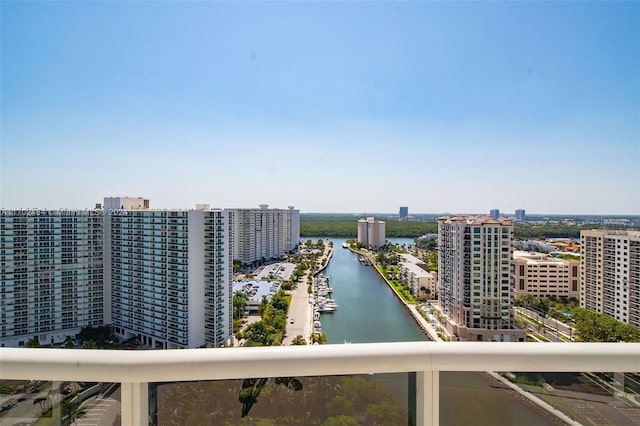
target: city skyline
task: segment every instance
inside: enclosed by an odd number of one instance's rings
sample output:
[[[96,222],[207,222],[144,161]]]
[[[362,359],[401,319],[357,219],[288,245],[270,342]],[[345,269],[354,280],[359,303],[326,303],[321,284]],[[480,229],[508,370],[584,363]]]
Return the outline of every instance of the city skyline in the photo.
[[[528,214],[566,214],[627,215],[640,213],[640,3],[212,3],[2,2],[0,201],[1,208],[91,208],[105,196],[141,196],[153,200],[152,208],[188,208],[203,202],[219,208],[248,208],[263,202],[281,209],[293,204],[303,212],[397,212],[399,206],[409,206],[410,212],[477,212],[526,210]]]

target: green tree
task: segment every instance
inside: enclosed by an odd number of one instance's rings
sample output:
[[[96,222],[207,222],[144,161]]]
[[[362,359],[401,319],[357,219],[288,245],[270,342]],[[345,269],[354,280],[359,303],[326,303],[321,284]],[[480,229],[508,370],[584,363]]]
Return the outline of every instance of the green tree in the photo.
[[[36,348],[41,347],[38,336],[33,336],[32,338],[27,341],[25,346],[28,348]]]
[[[75,347],[76,341],[73,337],[69,336],[66,336],[64,341],[63,343],[63,347],[67,349],[71,349]]]
[[[307,345],[306,339],[302,335],[298,335],[293,338],[291,345]]]
[[[86,414],[86,410],[80,407],[79,401],[66,398],[61,401],[61,421],[62,425],[67,426],[75,424],[76,420]]]
[[[274,330],[268,327],[261,321],[257,321],[257,322],[250,324],[246,329],[243,334],[244,337],[247,341],[247,346],[272,346],[276,341],[276,336]]]
[[[288,309],[288,303],[285,297],[284,296],[284,292],[280,291],[279,291],[272,297],[271,304],[275,309],[286,312]]]
[[[325,333],[321,332],[322,333],[317,333],[313,332],[310,336],[310,340],[312,344],[322,344],[326,343],[327,339],[327,337]]]
[[[327,418],[324,423],[321,424],[324,426],[357,426],[358,424],[357,420],[349,416],[341,415]]]
[[[350,399],[342,395],[337,395],[332,398],[326,403],[325,408],[327,415],[332,416],[348,415],[350,416],[354,414],[354,410],[353,403]]]
[[[97,349],[98,347],[96,343],[92,340],[84,340],[82,343],[82,349]]]
[[[367,419],[371,421],[373,424],[383,426],[394,426],[402,423],[402,417],[398,405],[388,401],[381,401],[380,403],[367,404]]]
[[[258,307],[258,312],[261,317],[263,316],[264,311],[269,304],[269,302],[266,296],[263,296],[260,303]]]
[[[233,319],[239,319],[243,317],[247,299],[247,294],[242,291],[236,291],[233,295]]]

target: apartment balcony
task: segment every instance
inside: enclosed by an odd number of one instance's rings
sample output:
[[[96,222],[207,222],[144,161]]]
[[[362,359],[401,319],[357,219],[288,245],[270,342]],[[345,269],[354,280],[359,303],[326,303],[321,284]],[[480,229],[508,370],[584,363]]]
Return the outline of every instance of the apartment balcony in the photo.
[[[314,406],[321,395],[325,399],[343,388],[333,384],[347,376],[361,375],[362,380],[370,380],[371,376],[399,375],[405,379],[404,389],[408,391],[405,408],[406,416],[399,424],[440,425],[441,403],[440,372],[508,371],[521,372],[640,372],[640,344],[592,343],[555,344],[470,342],[466,343],[402,342],[394,343],[266,347],[222,349],[199,349],[140,351],[125,351],[0,348],[0,379],[65,382],[116,382],[119,386],[120,423],[126,425],[164,424],[161,414],[175,415],[179,410],[171,406],[171,385],[176,382],[186,382],[176,396],[193,388],[199,390],[188,398],[201,397],[208,401],[223,401],[215,392],[228,392],[232,382],[249,378],[280,378],[271,381],[273,386],[285,384],[280,392],[267,392],[263,403],[252,409],[252,397],[261,402],[258,387],[266,382],[258,379],[246,380],[238,388],[245,393],[244,403],[238,402],[238,392],[230,401],[237,406],[237,424],[247,424],[260,418],[265,409],[275,411],[285,403],[304,408],[306,414],[295,424],[314,423],[312,416],[325,410],[325,406]],[[202,408],[202,413],[190,413],[210,425],[216,410]],[[227,380],[218,387],[207,387],[201,383],[215,384]],[[12,415],[10,408],[0,421]],[[369,420],[360,420],[360,424],[370,424]],[[353,417],[369,415],[351,413]],[[279,396],[288,401],[273,400]],[[58,420],[65,416],[58,411]],[[612,398],[619,397],[614,389]],[[505,406],[509,404],[505,393]],[[373,404],[385,401],[368,401]]]

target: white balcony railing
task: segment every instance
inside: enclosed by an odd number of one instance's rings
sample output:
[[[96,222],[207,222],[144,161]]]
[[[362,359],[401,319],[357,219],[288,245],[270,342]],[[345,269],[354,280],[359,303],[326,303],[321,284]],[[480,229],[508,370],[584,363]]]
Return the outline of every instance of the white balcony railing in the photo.
[[[401,342],[337,345],[138,351],[85,350],[0,348],[0,379],[102,382],[121,382],[121,405],[122,425],[145,425],[148,421],[148,382],[159,382],[239,379],[254,377],[305,376],[341,375],[410,372],[417,372],[417,425],[437,425],[439,421],[439,371],[591,372],[640,372],[640,343],[578,343],[564,344],[467,342],[451,343],[429,342]]]

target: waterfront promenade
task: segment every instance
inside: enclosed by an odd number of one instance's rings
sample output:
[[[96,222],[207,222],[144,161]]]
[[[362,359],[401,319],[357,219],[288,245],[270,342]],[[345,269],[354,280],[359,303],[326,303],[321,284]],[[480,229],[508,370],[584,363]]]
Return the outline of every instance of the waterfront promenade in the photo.
[[[283,345],[290,345],[293,339],[298,335],[302,335],[309,345],[310,343],[309,338],[313,330],[313,305],[311,297],[308,292],[307,288],[309,284],[314,284],[307,281],[308,274],[305,274],[295,289],[289,292],[291,299],[289,307],[286,330],[286,335],[283,341]],[[313,276],[325,269],[333,255],[333,247],[325,240],[324,251],[320,259],[320,268],[312,273]]]

